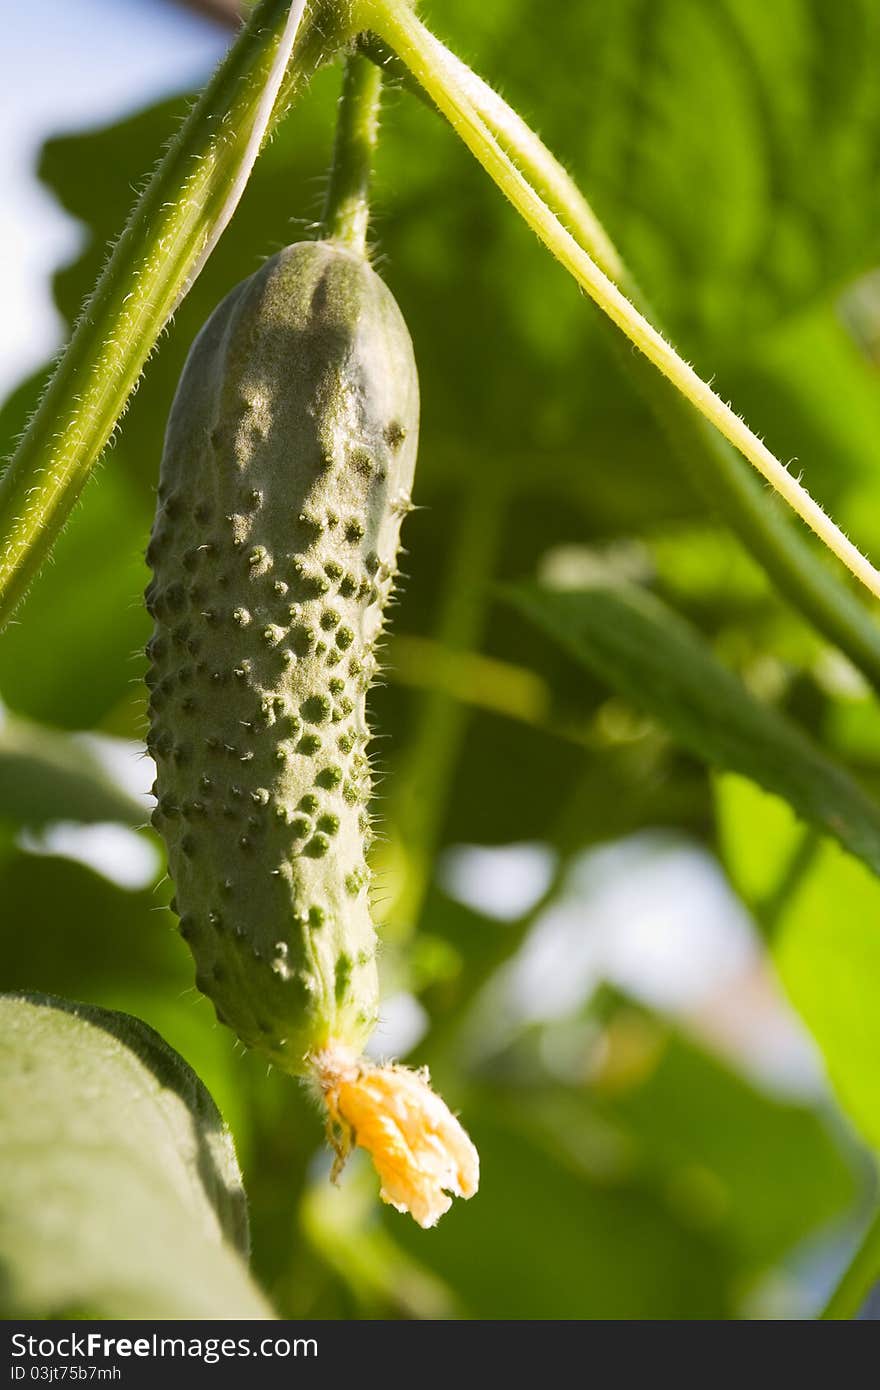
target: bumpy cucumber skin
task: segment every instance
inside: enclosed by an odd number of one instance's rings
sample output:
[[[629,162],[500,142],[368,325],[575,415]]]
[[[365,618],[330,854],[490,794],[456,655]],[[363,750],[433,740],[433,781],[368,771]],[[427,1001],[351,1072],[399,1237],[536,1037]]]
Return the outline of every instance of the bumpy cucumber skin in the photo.
[[[328,242],[290,245],[230,293],[207,322],[191,349],[171,411],[162,463],[157,514],[147,556],[154,575],[146,596],[156,626],[149,646],[150,748],[158,767],[154,823],[166,841],[180,927],[197,963],[196,985],[213,1000],[219,1018],[290,1073],[303,1073],[308,1056],[334,1038],[360,1051],[376,1021],[377,980],[365,850],[370,837],[366,694],[375,670],[375,648],[395,574],[401,521],[410,506],[418,432],[418,383],[410,336],[391,293],[363,258]]]

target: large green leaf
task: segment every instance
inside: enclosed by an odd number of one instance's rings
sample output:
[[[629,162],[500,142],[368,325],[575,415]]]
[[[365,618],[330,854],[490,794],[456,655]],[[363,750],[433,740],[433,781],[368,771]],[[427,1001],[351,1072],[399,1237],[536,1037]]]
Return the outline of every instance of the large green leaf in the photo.
[[[232,1141],[208,1093],[190,1068],[151,1030],[135,1018],[39,995],[0,997],[0,1251],[3,1313],[7,1317],[271,1317],[268,1306],[250,1281],[245,1267],[248,1239],[245,1202]]]
[[[780,712],[758,701],[733,674],[718,662],[693,629],[647,591],[625,584],[599,585],[584,591],[555,590],[532,585],[509,591],[512,602],[538,626],[555,637],[582,665],[658,720],[681,744],[715,767],[737,772],[787,800],[800,816],[833,837],[880,875],[880,810],[854,780]]]
[[[530,6],[522,0],[482,5],[477,18],[470,0],[450,0],[430,15],[443,36],[503,87],[506,98],[531,119],[585,188],[668,323],[730,357],[740,354],[757,329],[870,263],[878,250],[878,157],[880,122],[875,76],[880,56],[880,12],[873,0],[777,0],[718,0],[705,6],[690,0],[615,0],[614,4],[557,5],[542,26],[528,25]]]

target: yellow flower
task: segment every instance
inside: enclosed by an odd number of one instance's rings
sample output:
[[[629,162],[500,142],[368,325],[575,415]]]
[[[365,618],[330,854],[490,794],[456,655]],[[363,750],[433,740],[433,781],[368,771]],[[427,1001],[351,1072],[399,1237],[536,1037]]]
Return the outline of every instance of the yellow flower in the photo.
[[[337,1154],[332,1176],[335,1181],[351,1149],[357,1145],[369,1151],[381,1182],[380,1198],[402,1212],[409,1212],[422,1228],[433,1227],[451,1205],[452,1196],[472,1197],[479,1183],[479,1156],[470,1138],[439,1096],[431,1089],[427,1070],[417,1072],[397,1065],[377,1066],[338,1045],[332,1044],[311,1059],[328,1111],[328,1137]]]

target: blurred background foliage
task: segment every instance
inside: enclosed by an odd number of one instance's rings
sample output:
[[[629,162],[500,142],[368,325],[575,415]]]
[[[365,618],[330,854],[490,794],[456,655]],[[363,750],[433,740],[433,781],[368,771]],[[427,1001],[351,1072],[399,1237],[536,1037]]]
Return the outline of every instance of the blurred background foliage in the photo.
[[[386,837],[375,857],[387,1020],[377,1048],[426,1063],[481,1148],[482,1192],[427,1234],[376,1203],[372,1174],[356,1161],[332,1190],[317,1114],[304,1091],[239,1049],[192,987],[193,965],[175,930],[159,843],[150,832],[142,651],[150,627],[140,599],[165,417],[190,340],[224,292],[283,244],[313,234],[329,157],[340,69],[328,68],[261,157],[234,220],[154,357],[103,467],[0,648],[0,897],[5,933],[1,987],[44,991],[133,1014],[153,1027],[195,1068],[232,1129],[250,1201],[253,1273],[281,1315],[314,1317],[717,1318],[814,1315],[848,1259],[876,1199],[875,1155],[880,1143],[880,893],[874,873],[823,835],[840,807],[817,773],[817,827],[805,828],[780,798],[788,789],[691,737],[626,675],[579,657],[509,594],[534,579],[571,591],[638,584],[654,591],[659,645],[676,609],[753,706],[772,706],[872,794],[880,791],[880,718],[860,676],[802,623],[705,507],[600,333],[595,314],[434,114],[405,92],[388,91],[376,180],[373,251],[409,322],[421,370],[423,422],[416,500],[383,685],[372,694]],[[880,9],[874,1],[622,0],[536,8],[522,0],[425,4],[426,18],[536,126],[592,200],[681,350],[784,458],[797,458],[811,489],[869,554],[880,554],[878,201],[880,197]],[[181,96],[102,129],[51,140],[40,154],[39,177],[88,234],[80,256],[54,277],[56,304],[72,322],[142,181],[188,105]],[[0,448],[7,453],[40,392],[42,371],[14,391],[0,415]]]

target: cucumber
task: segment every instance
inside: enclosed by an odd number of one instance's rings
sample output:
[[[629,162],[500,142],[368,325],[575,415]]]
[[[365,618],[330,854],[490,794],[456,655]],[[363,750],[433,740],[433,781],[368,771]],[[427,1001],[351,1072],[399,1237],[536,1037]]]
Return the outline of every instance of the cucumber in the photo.
[[[149,748],[157,764],[155,824],[166,841],[181,932],[195,957],[197,987],[212,999],[219,1019],[290,1074],[308,1074],[315,1054],[338,1045],[359,1054],[377,1018],[376,938],[369,907],[370,777],[365,699],[376,669],[376,647],[396,573],[401,520],[410,509],[419,418],[418,380],[410,337],[395,299],[362,255],[328,241],[290,245],[229,293],[206,323],[190,351],[172,407],[162,460],[157,513],[146,557],[154,573],[145,597],[156,626],[149,644]]]
[[[149,748],[157,763],[155,824],[166,841],[181,929],[196,961],[196,985],[213,1001],[218,1018],[287,1072],[309,1078],[324,1102],[328,1140],[336,1151],[335,1177],[355,1143],[369,1150],[380,1178],[380,1197],[426,1227],[434,1225],[456,1195],[470,1197],[478,1189],[479,1159],[471,1140],[429,1084],[427,1073],[374,1064],[360,1055],[377,1018],[376,938],[369,907],[370,781],[366,695],[376,670],[376,648],[395,577],[401,521],[410,509],[419,416],[418,382],[410,337],[393,297],[362,255],[340,243],[318,242],[289,246],[231,292],[206,323],[191,349],[172,407],[161,468],[157,514],[147,554],[153,573],[146,599],[156,625],[149,646]]]

